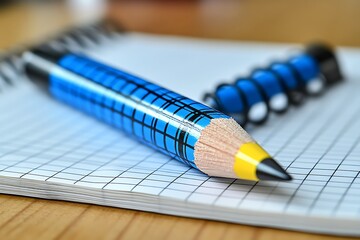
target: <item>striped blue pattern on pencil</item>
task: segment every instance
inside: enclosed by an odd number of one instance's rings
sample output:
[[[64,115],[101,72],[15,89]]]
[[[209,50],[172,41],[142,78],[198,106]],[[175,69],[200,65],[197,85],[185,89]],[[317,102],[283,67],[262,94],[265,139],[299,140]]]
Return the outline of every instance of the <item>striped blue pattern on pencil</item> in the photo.
[[[94,83],[101,88],[116,93],[119,97],[113,98],[103,94],[99,91],[79,85],[71,81],[66,81],[63,76],[55,73],[50,74],[50,92],[58,99],[65,102],[133,135],[139,140],[195,168],[194,159],[194,147],[200,135],[200,131],[210,123],[211,119],[220,118],[230,118],[216,110],[159,86],[119,70],[97,62],[83,56],[72,54],[68,54],[59,60],[58,64],[63,68]],[[188,126],[196,129],[199,131],[187,131]],[[155,113],[163,117],[155,117]]]

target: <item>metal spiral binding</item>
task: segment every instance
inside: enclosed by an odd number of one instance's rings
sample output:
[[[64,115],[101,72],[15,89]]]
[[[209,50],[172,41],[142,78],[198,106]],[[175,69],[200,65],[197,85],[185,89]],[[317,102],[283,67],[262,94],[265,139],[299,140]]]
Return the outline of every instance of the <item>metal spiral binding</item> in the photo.
[[[100,21],[93,24],[74,28],[65,31],[47,40],[39,45],[46,45],[52,48],[76,51],[83,51],[92,47],[103,44],[104,42],[113,38],[119,33],[124,32],[122,28],[108,21]],[[21,57],[22,53],[32,48],[34,46],[29,46],[25,47],[18,47],[2,54],[0,52],[0,92],[5,91],[7,87],[15,86],[25,79],[23,61]]]

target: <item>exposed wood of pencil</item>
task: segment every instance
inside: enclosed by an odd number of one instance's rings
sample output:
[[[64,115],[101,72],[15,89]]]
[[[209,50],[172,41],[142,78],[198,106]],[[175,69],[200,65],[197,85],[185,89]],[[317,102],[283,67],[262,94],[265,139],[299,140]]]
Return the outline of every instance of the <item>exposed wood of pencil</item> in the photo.
[[[199,139],[195,146],[195,163],[200,170],[211,176],[217,176],[235,178],[237,177],[233,171],[234,157],[240,146],[245,143],[254,141],[244,129],[232,119],[213,119],[209,125],[202,131]]]

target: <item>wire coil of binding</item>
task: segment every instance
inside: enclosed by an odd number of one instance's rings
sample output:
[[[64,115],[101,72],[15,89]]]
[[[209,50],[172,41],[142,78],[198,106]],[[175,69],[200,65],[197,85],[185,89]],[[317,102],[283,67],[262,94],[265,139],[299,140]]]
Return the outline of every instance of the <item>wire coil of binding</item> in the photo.
[[[101,21],[85,26],[69,29],[49,39],[40,45],[45,45],[55,49],[63,49],[75,51],[82,51],[101,44],[105,41],[109,40],[116,36],[119,33],[123,31],[121,27],[116,26],[108,21]],[[0,92],[8,87],[16,85],[24,78],[24,70],[23,61],[21,57],[22,53],[31,48],[31,46],[23,46],[4,53],[5,54],[0,54]]]

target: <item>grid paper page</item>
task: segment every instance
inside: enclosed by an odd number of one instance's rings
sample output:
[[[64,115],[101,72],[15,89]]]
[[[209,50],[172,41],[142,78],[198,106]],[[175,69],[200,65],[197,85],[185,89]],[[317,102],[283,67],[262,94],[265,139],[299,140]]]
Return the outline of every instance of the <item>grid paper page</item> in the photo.
[[[239,180],[208,177],[196,170],[138,143],[118,131],[52,99],[35,87],[25,84],[0,95],[0,111],[7,114],[0,117],[0,162],[1,192],[47,198],[85,202],[172,214],[254,224],[339,234],[360,235],[360,180],[358,176],[360,171],[360,104],[360,97],[357,93],[360,86],[359,82],[350,80],[333,88],[322,97],[317,99],[309,99],[305,105],[297,109],[292,109],[284,115],[270,119],[265,126],[248,129],[255,139],[259,141],[293,176],[294,180],[290,182],[264,182],[256,183]]]

